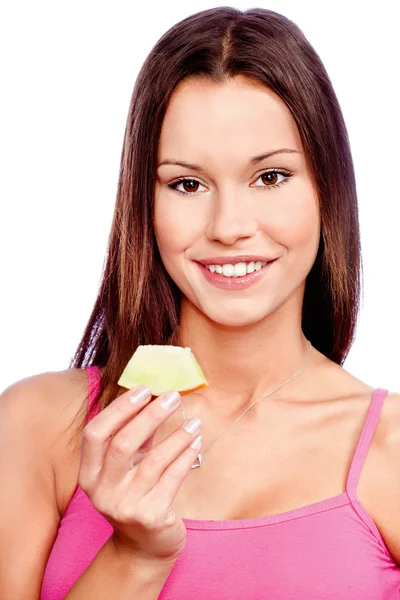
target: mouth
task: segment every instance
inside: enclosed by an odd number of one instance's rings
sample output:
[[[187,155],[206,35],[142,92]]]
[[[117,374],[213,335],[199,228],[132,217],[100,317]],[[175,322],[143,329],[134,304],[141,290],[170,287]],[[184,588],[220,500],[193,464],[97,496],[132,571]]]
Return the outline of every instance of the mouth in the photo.
[[[229,256],[220,256],[207,258],[196,261],[206,266],[213,265],[220,265],[229,264],[234,265],[240,263],[263,262],[261,263],[271,262],[277,258],[268,257],[260,255],[243,255]]]
[[[207,266],[200,262],[195,261],[207,282],[218,288],[228,290],[243,290],[257,283],[266,276],[269,276],[274,269],[273,265],[278,261],[278,257],[262,264],[261,262],[252,272],[241,275],[232,274],[232,269],[225,269],[225,274],[220,272],[213,271]]]

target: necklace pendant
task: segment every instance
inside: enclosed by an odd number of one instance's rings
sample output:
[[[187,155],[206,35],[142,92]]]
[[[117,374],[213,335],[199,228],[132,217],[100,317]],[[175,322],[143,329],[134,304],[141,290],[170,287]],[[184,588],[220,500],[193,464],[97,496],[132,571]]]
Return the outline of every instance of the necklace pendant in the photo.
[[[192,464],[191,469],[202,466],[202,454],[198,454],[196,459],[195,463]]]

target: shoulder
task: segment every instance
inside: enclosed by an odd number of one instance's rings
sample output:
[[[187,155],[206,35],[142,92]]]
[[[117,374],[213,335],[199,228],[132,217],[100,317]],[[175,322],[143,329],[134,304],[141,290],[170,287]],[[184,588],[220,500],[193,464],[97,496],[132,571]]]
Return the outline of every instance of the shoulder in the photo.
[[[394,479],[390,478],[393,483],[397,480],[399,487],[397,491],[397,496],[400,497],[400,393],[389,391],[385,399],[374,436],[373,445],[373,450],[378,457],[382,459],[387,467],[395,477]]]
[[[369,452],[368,452],[364,469],[368,475],[361,484],[361,495],[365,493],[367,508],[381,533],[392,556],[396,562],[400,565],[400,522],[399,518],[400,504],[400,393],[389,391],[385,399]]]
[[[0,545],[0,569],[1,589],[9,590],[10,596],[22,598],[28,589],[38,598],[42,579],[48,557],[57,534],[61,517],[55,464],[59,472],[71,473],[67,458],[68,448],[66,434],[68,423],[78,411],[86,393],[85,371],[67,370],[68,371],[44,373],[25,378],[12,384],[0,394],[0,489],[7,492],[0,495],[0,513],[2,517],[1,535],[4,543]]]
[[[400,392],[392,392],[389,390],[383,405],[379,426],[381,435],[385,434],[384,436],[387,442],[391,441],[393,442],[397,436],[397,432],[400,424]]]
[[[373,451],[380,455],[388,465],[395,464],[399,470],[399,483],[400,481],[400,393],[389,391],[384,401],[378,423],[375,431],[373,443]]]
[[[374,437],[374,445],[375,451],[384,457],[389,467],[394,467],[398,469],[397,477],[400,486],[400,393],[389,391],[385,399]],[[400,498],[400,488],[398,494]]]
[[[357,495],[375,523],[394,561],[400,566],[400,522],[399,518],[400,504],[400,392],[389,390],[384,400],[375,431],[365,459],[357,489]],[[341,371],[336,368],[333,372],[339,389],[343,389],[343,384],[350,392],[352,401],[349,405],[349,415],[351,422],[358,423],[357,429],[361,426],[376,388],[359,380],[340,367]],[[332,388],[337,387],[332,379]],[[360,409],[364,416],[360,419]]]
[[[4,440],[11,436],[22,443],[25,448],[29,448],[43,459],[43,471],[50,480],[54,481],[54,467],[67,457],[67,453],[72,451],[69,445],[74,432],[74,426],[75,419],[81,409],[85,407],[85,401],[88,391],[88,378],[86,369],[68,369],[63,371],[40,373],[20,380],[7,387],[0,395],[0,423],[4,426],[0,434]]]
[[[51,425],[62,425],[63,420],[74,412],[87,393],[88,379],[86,369],[69,369],[64,371],[42,373],[24,378],[12,384],[3,391],[0,396],[0,409],[3,413],[7,413],[10,417],[24,423],[29,421],[32,425],[31,430],[36,430],[33,424],[38,425],[42,424],[45,430]]]

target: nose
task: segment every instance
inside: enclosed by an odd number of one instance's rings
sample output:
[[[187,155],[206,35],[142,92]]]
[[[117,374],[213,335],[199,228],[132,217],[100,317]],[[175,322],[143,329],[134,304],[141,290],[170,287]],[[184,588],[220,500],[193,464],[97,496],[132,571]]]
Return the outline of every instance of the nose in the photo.
[[[256,234],[258,226],[254,208],[251,203],[251,199],[245,193],[240,193],[232,187],[226,187],[215,192],[206,233],[208,238],[212,241],[218,241],[226,245],[233,245],[238,239],[252,237]]]

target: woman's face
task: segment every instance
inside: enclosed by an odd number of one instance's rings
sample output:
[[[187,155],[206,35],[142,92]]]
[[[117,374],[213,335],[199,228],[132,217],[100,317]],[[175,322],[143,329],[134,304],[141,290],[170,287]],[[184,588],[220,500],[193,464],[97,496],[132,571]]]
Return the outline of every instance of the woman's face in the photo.
[[[193,79],[184,81],[174,90],[163,122],[158,153],[154,222],[156,239],[165,268],[182,292],[184,302],[190,302],[213,321],[227,325],[249,325],[265,318],[282,305],[301,307],[306,276],[314,263],[320,239],[320,222],[318,198],[306,161],[296,124],[286,104],[273,92],[261,84],[239,75],[222,85]],[[230,264],[233,256],[252,255],[277,260],[263,269],[262,274],[253,285],[241,287],[240,278],[219,276],[226,284],[224,288],[211,282],[204,266],[199,264],[204,259],[223,257],[216,262]],[[256,161],[250,159],[283,148],[293,150]],[[164,160],[192,165],[162,164]],[[229,276],[229,268],[224,268],[225,274]]]

